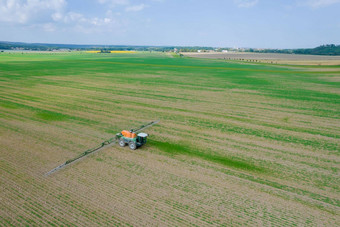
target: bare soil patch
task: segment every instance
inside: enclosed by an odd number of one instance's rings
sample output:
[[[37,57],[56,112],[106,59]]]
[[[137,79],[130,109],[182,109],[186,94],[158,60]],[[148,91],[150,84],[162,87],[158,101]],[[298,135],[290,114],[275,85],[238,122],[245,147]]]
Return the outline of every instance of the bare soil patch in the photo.
[[[311,55],[287,54],[263,53],[246,53],[248,52],[241,53],[237,52],[225,53],[194,53],[188,52],[190,53],[182,53],[183,55],[191,57],[200,58],[220,59],[231,60],[236,60],[257,62],[268,63],[286,64],[305,65],[340,65],[340,56],[333,56]]]

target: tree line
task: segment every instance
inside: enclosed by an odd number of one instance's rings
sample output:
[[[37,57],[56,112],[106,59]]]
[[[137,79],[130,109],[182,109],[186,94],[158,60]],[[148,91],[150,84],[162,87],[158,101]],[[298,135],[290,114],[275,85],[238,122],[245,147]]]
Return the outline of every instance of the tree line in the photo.
[[[324,55],[339,56],[340,54],[340,45],[330,44],[326,44],[328,45],[322,45],[315,48],[295,49],[251,49],[253,48],[248,49],[249,52],[266,53],[276,53],[295,54],[299,54],[318,55]],[[247,49],[244,50],[247,51]]]
[[[195,52],[200,51],[204,52],[209,51],[215,51],[219,52],[224,50],[240,52],[272,53],[299,54],[323,55],[327,55],[340,56],[340,45],[330,44],[322,45],[318,47],[314,48],[294,49],[267,49],[245,48],[240,49],[230,48],[218,48],[199,46],[139,46],[117,45],[85,45],[63,44],[52,44],[30,43],[12,42],[8,42],[0,41],[0,50],[24,50],[43,51],[64,50],[62,49],[75,50],[91,50],[116,51],[128,50],[135,51],[154,51],[167,52],[171,51],[180,52]]]

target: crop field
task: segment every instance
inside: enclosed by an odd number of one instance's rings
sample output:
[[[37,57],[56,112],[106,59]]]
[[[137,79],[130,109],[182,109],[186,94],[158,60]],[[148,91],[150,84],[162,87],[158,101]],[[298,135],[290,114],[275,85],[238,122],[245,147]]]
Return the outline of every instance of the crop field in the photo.
[[[198,59],[158,53],[117,53],[105,54],[75,52],[67,53],[0,53],[0,226],[36,225],[41,226],[115,226],[259,226],[340,226],[340,154],[340,66],[299,66],[225,61],[216,59]],[[139,149],[134,150],[116,145],[98,152],[47,177],[44,174],[59,165],[120,132],[157,119],[162,121],[144,131],[149,133],[148,143]]]
[[[186,53],[182,53],[186,56],[198,58],[219,59],[233,60],[252,61],[266,63],[284,64],[303,65],[340,65],[340,56],[335,56],[313,55],[290,54],[272,53],[261,53],[239,52],[229,52],[225,53],[219,52],[203,52],[199,53],[191,52]]]

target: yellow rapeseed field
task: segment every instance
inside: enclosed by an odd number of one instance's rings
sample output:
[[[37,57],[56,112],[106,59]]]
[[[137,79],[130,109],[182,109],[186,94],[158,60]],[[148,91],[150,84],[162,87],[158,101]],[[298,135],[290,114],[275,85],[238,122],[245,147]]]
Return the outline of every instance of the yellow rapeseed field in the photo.
[[[94,50],[92,51],[86,51],[86,53],[100,53],[100,50]]]
[[[135,53],[135,51],[110,51],[110,53]]]
[[[135,53],[135,51],[110,51],[110,53]],[[90,51],[86,51],[86,53],[99,53],[102,51],[98,50],[94,50]]]

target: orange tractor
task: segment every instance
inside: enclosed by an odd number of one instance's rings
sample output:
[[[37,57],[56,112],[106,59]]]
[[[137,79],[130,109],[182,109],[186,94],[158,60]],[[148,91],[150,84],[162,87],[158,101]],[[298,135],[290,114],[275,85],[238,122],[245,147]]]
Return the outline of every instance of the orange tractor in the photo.
[[[141,146],[145,144],[147,140],[148,134],[139,131],[141,131],[159,122],[159,120],[155,121],[153,121],[145,125],[143,125],[136,129],[131,129],[130,131],[126,130],[124,130],[120,133],[117,133],[116,136],[118,143],[121,147],[128,145],[130,149],[134,150]]]
[[[153,121],[146,124],[136,129],[131,129],[130,131],[124,130],[120,133],[117,133],[116,136],[109,139],[103,142],[96,147],[87,150],[76,157],[68,160],[64,163],[51,170],[44,175],[47,176],[65,167],[66,166],[71,164],[87,156],[107,147],[111,146],[117,142],[118,140],[119,145],[123,147],[128,144],[130,148],[130,149],[134,150],[141,146],[145,144],[148,136],[148,134],[141,132],[140,131],[149,127],[159,122],[159,120],[155,121]]]

